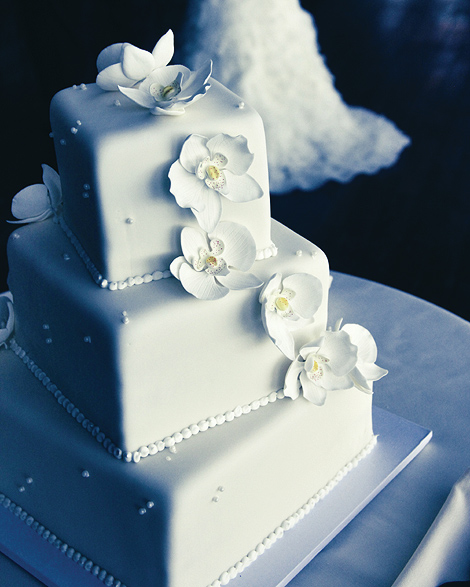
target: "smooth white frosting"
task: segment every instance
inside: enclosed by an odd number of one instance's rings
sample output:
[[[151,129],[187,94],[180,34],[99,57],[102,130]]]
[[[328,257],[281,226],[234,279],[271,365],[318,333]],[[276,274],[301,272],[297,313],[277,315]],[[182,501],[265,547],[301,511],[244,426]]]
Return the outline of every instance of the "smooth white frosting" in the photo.
[[[260,200],[238,204],[224,198],[222,220],[227,219],[245,225],[253,235],[258,251],[271,248],[269,188],[266,149],[263,125],[258,113],[247,105],[239,107],[240,99],[215,80],[211,80],[211,87],[204,98],[192,105],[182,117],[153,116],[120,93],[103,91],[95,83],[61,90],[53,99],[51,105],[51,122],[57,157],[64,201],[64,219],[100,275],[109,282],[125,282],[129,278],[165,270],[179,253],[179,233],[184,225],[198,225],[191,211],[179,207],[169,189],[168,173],[172,163],[178,159],[183,142],[191,134],[198,134],[209,138],[220,133],[245,136],[254,159],[248,173],[260,184],[264,194]]]
[[[175,278],[152,281],[144,287],[128,287],[118,292],[98,288],[90,278],[84,265],[60,227],[52,220],[19,228],[9,243],[8,251],[11,270],[9,280],[18,319],[15,335],[16,342],[74,405],[124,452],[134,453],[201,421],[233,410],[236,405],[245,406],[283,388],[285,374],[290,362],[276,347],[266,334],[262,324],[258,290],[234,291],[219,301],[202,301],[190,296]],[[298,347],[310,341],[326,328],[329,275],[327,259],[318,248],[274,221],[273,236],[279,250],[277,256],[255,262],[252,271],[265,282],[276,272],[284,273],[307,272],[317,276],[323,286],[323,300],[312,325],[304,327],[295,333]]]

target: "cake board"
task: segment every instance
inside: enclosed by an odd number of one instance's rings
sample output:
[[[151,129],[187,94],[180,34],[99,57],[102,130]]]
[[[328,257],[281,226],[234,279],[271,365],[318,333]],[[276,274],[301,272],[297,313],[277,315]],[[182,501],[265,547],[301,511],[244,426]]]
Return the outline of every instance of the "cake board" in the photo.
[[[432,437],[431,431],[380,408],[373,407],[374,430],[378,437],[377,445],[368,456],[359,463],[357,467],[350,471],[324,499],[317,503],[311,512],[261,556],[229,583],[231,587],[284,587],[391,481],[418,455]],[[38,535],[3,507],[0,507],[0,550],[48,587],[97,587],[104,583],[84,570]]]

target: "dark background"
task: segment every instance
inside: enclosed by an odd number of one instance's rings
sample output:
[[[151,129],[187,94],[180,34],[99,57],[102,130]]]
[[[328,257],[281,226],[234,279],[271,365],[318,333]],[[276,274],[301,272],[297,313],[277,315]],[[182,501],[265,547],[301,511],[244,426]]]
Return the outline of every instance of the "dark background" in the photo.
[[[396,165],[373,176],[359,176],[347,185],[330,182],[316,191],[272,197],[272,215],[322,248],[328,255],[332,269],[378,281],[417,295],[470,320],[470,181],[469,176],[470,146],[470,5],[466,0],[304,0],[302,4],[315,18],[320,46],[341,94],[349,105],[363,106],[388,117],[413,140]],[[149,51],[169,27],[175,31],[176,43],[186,10],[185,0],[114,0],[110,2],[83,0],[72,7],[66,2],[55,0],[36,2],[4,0],[0,24],[1,141],[0,244],[0,291],[7,289],[6,239],[13,228],[2,219],[10,219],[10,199],[24,186],[41,182],[43,162],[57,168],[50,133],[48,107],[54,93],[65,87],[95,80],[95,60],[102,47],[125,40]]]

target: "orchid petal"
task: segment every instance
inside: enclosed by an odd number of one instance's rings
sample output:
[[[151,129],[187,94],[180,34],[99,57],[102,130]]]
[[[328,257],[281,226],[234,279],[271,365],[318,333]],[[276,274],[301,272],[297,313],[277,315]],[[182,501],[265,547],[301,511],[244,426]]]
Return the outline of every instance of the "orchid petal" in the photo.
[[[242,134],[235,137],[225,134],[219,134],[209,140],[207,145],[211,153],[211,157],[220,152],[228,159],[227,169],[236,175],[242,175],[246,173],[253,162],[254,156],[249,150],[247,144],[247,140]]]
[[[135,80],[130,79],[125,76],[122,70],[122,67],[120,63],[116,63],[107,67],[99,73],[96,79],[97,86],[106,91],[118,91],[122,87],[130,87],[135,84]]]
[[[350,389],[354,387],[354,383],[351,377],[349,372],[343,375],[336,375],[331,369],[329,363],[323,365],[324,374],[321,380],[321,387],[328,391],[336,391]]]
[[[224,258],[228,265],[242,271],[246,271],[250,269],[254,262],[256,257],[256,247],[255,242],[251,234],[246,227],[236,223],[230,222],[220,222],[216,228],[213,235],[211,233],[210,238],[219,238],[225,245]]]
[[[201,231],[191,227],[184,227],[181,232],[181,244],[183,255],[188,262],[192,264],[199,258],[199,250],[208,248],[208,242],[206,236]]]
[[[210,300],[220,299],[229,293],[229,289],[216,282],[215,278],[204,271],[198,272],[194,270],[191,266],[185,263],[186,264],[181,265],[179,273],[181,283],[186,290],[197,298],[199,299]]]
[[[199,184],[204,188],[204,206],[200,211],[195,208],[191,208],[201,228],[208,233],[212,233],[216,229],[222,214],[222,204],[221,199],[218,193],[206,187],[204,183],[199,181]],[[223,238],[217,237],[221,240],[226,244]]]
[[[294,360],[289,367],[286,373],[284,387],[283,391],[285,396],[294,399],[294,400],[298,398],[300,394],[300,385],[299,376],[303,369],[303,363],[299,362],[298,360]]]
[[[155,105],[155,101],[151,95],[139,89],[123,86],[121,83],[118,87],[119,91],[126,96],[139,105],[146,108],[151,108]]]
[[[186,262],[184,256],[181,256],[176,258],[170,263],[169,269],[172,274],[175,278],[179,279],[179,275],[181,266]]]
[[[141,84],[140,89],[146,93],[150,93],[150,87],[155,84],[164,87],[172,84],[179,74],[182,76],[183,80],[190,75],[191,71],[187,67],[180,65],[174,65],[170,66],[162,67],[152,71]],[[172,101],[168,101],[169,104]]]
[[[173,56],[174,52],[174,35],[171,29],[166,32],[166,34],[162,36],[156,44],[152,52],[152,54],[154,61],[154,67],[158,68],[166,66],[171,60]]]
[[[210,86],[211,85],[206,85],[208,86],[203,86],[196,92],[189,97],[183,98],[179,95],[175,98],[175,102],[172,107],[184,108],[197,101],[205,95]]]
[[[35,216],[27,217],[17,221],[7,220],[8,223],[11,224],[15,225],[34,223],[43,221],[53,216],[54,213],[53,213],[52,209],[47,210],[49,211],[45,211],[41,214]]]
[[[230,290],[235,290],[252,289],[260,287],[263,283],[257,276],[251,273],[242,272],[232,268],[227,275],[217,275],[216,277],[219,282]]]
[[[206,202],[207,192],[212,192],[195,175],[186,171],[178,159],[170,168],[168,175],[170,182],[170,191],[175,198],[178,205],[183,208],[192,208],[196,210],[204,209]]]
[[[195,71],[188,70],[187,74],[185,76],[181,94],[178,98],[182,100],[185,100],[189,98],[194,94],[198,94],[202,91],[206,92],[210,86],[208,83],[212,70],[212,61],[207,61],[202,67]]]
[[[374,363],[377,358],[377,346],[371,333],[364,327],[358,324],[347,324],[343,326],[342,330],[348,333],[352,343],[358,347],[358,358],[362,361],[370,363]]]
[[[274,343],[285,356],[292,360],[295,358],[295,351],[294,338],[288,329],[287,329],[283,319],[275,312],[270,311],[265,307],[262,316],[263,324],[268,335]]]
[[[303,370],[300,375],[300,381],[302,388],[302,392],[305,399],[316,405],[321,406],[325,403],[326,397],[326,391],[322,388],[317,385],[309,379],[305,371]]]
[[[100,52],[97,59],[96,63],[98,72],[100,72],[112,65],[120,63],[124,43],[116,43],[107,47]]]
[[[329,359],[329,366],[331,370],[335,375],[340,377],[349,373],[356,364],[357,360],[357,347],[350,342],[349,335],[343,331],[333,332],[328,330],[325,334],[319,353]]]
[[[225,170],[226,182],[226,186],[224,190],[224,196],[231,201],[236,202],[245,202],[255,200],[261,198],[263,195],[263,191],[259,184],[248,174],[240,175],[235,175],[227,169]]]
[[[209,151],[206,145],[208,139],[200,135],[194,134],[187,138],[182,147],[179,159],[182,166],[189,172],[195,174],[200,162],[210,155]]]
[[[280,291],[282,279],[282,274],[276,272],[268,281],[263,288],[260,293],[259,301],[261,303],[266,300],[272,293]]]
[[[5,343],[10,336],[14,329],[14,311],[10,296],[4,295],[0,295],[0,325],[4,323],[4,327],[0,327],[0,344]]]
[[[321,342],[323,341],[323,337],[316,345],[314,341],[308,345],[306,345],[300,349],[299,354],[304,360],[306,360],[310,354],[318,354],[321,346]]]
[[[43,172],[43,182],[48,190],[50,201],[53,209],[56,210],[60,203],[62,199],[62,195],[60,177],[58,173],[54,169],[44,163],[42,166]]]
[[[150,109],[150,114],[157,116],[161,115],[170,116],[179,116],[184,114],[185,112],[186,111],[182,108],[169,107],[165,108],[158,106],[154,107]]]
[[[320,306],[322,299],[322,285],[320,280],[316,277],[310,274],[300,273],[286,277],[283,281],[283,287],[293,290],[296,295],[289,301],[295,313],[299,315],[303,318],[312,318]]]
[[[15,195],[12,201],[11,209],[13,216],[18,219],[23,220],[36,217],[48,213],[50,216],[52,212],[51,203],[48,193],[47,187],[43,184],[34,184],[23,189]]]
[[[361,363],[358,367],[360,370],[362,375],[369,381],[377,381],[383,377],[388,374],[388,370],[382,368],[374,363]]]
[[[125,43],[122,50],[122,71],[127,78],[138,81],[149,75],[156,65],[152,54],[129,43]]]
[[[371,394],[372,390],[369,384],[367,379],[356,366],[349,374],[356,388],[363,392]]]

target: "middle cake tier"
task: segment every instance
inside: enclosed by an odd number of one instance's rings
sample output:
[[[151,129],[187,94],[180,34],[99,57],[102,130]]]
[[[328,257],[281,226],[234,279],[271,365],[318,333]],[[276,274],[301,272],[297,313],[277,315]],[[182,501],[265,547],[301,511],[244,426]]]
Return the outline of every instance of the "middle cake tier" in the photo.
[[[118,451],[124,451],[125,458],[145,456],[175,434],[186,437],[274,401],[278,390],[283,388],[285,374],[291,362],[273,343],[264,330],[259,299],[260,288],[232,292],[224,298],[212,301],[198,300],[186,292],[179,281],[172,277],[114,292],[96,286],[66,235],[52,219],[17,229],[9,241],[10,288],[14,298],[16,321],[15,348],[29,368],[45,375],[51,395],[66,403],[70,416],[83,415],[89,430],[95,435],[105,435]],[[272,235],[278,250],[278,256],[255,262],[252,271],[265,283],[276,273],[286,276],[306,272],[320,279],[324,297],[313,321],[294,333],[297,349],[319,336],[326,329],[328,292],[330,276],[327,259],[322,250],[273,220]]]

